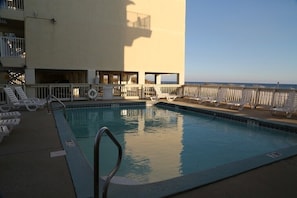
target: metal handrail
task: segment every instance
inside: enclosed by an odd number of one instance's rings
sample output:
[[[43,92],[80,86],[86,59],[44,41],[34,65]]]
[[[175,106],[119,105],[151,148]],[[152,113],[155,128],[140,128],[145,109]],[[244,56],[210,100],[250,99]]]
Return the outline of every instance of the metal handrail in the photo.
[[[106,133],[108,136],[118,148],[118,157],[116,165],[109,174],[106,179],[103,188],[103,192],[102,194],[103,198],[107,197],[107,193],[110,182],[112,178],[116,173],[118,170],[119,169],[122,158],[122,148],[120,144],[112,134],[108,128],[106,127],[102,127],[97,133],[96,138],[95,136],[94,155],[94,197],[97,198],[99,197],[99,162],[100,144],[101,138],[104,133]]]
[[[61,104],[63,109],[64,115],[65,117],[66,115],[66,111],[65,113],[66,106],[62,101],[55,96],[53,95],[48,95],[46,98],[47,104],[47,109],[49,114],[50,110],[49,108],[50,104],[51,101],[52,103],[52,99],[54,99],[59,103]]]

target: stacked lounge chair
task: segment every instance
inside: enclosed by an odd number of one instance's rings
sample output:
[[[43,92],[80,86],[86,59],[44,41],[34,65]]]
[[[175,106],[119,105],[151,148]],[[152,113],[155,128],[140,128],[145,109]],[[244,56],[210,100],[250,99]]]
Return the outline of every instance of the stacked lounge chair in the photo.
[[[20,112],[16,111],[12,112],[10,112],[0,113],[0,141],[1,143],[3,139],[6,135],[7,137],[16,125],[17,126],[20,122],[20,116],[21,116]]]
[[[19,100],[16,96],[14,92],[11,87],[5,87],[4,90],[8,98],[10,103],[6,105],[2,105],[6,107],[2,108],[1,106],[0,110],[4,112],[5,111],[9,111],[12,109],[17,109],[23,107],[24,107],[29,111],[36,111],[39,107],[40,109],[40,105],[38,104],[33,100],[29,99]]]
[[[20,118],[14,118],[10,119],[1,119],[0,122],[0,126],[6,126],[10,129],[11,129],[16,126],[20,123]]]
[[[216,105],[214,106],[219,106],[222,102],[226,102],[226,97],[228,92],[228,88],[220,87],[217,91],[217,93],[215,93],[211,90],[206,89],[206,90],[201,91],[199,96],[191,97],[188,99],[191,101],[197,102],[201,104],[206,102],[208,103],[212,103]]]
[[[237,108],[240,110],[242,110],[246,104],[249,104],[251,107],[251,102],[253,91],[252,89],[244,89],[243,88],[241,97],[239,101],[228,101],[227,104],[228,106],[229,104],[230,108],[236,107]]]
[[[10,131],[6,125],[1,126],[0,124],[0,143],[1,143],[4,137],[9,135]]]
[[[293,113],[297,112],[297,100],[296,91],[292,91],[290,92],[289,92],[288,96],[283,106],[281,107],[274,107],[270,109],[272,114],[274,115],[278,113],[284,113],[289,119],[293,114]]]
[[[17,118],[21,116],[21,113],[18,111],[14,111],[10,112],[4,112],[0,113],[0,121],[2,119],[13,118]]]
[[[226,102],[226,97],[228,92],[228,88],[219,88],[217,95],[218,96],[214,99],[211,99],[207,102],[213,103],[216,105],[214,106],[219,106],[222,102]]]
[[[212,100],[214,100],[215,97],[213,97],[210,95],[212,94],[207,91],[209,90],[204,90],[206,91],[201,91],[200,94],[193,97],[191,97],[188,99],[194,102],[202,103],[204,102],[208,102]]]

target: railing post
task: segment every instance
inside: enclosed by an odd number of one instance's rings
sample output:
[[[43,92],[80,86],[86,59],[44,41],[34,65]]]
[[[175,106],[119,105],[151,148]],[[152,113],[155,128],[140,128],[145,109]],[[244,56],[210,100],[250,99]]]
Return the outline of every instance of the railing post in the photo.
[[[1,35],[0,40],[0,57],[3,57],[4,52],[3,45],[3,40],[2,42],[3,38]]]
[[[71,82],[70,87],[70,97],[71,103],[74,99],[73,92],[73,84]]]

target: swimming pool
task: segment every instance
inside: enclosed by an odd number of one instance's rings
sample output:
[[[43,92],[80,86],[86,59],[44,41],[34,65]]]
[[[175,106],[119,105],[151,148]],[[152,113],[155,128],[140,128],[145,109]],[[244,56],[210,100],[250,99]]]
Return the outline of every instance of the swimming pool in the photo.
[[[139,106],[135,107],[122,107],[115,105],[111,108],[87,108],[71,109],[67,111],[67,118],[75,135],[72,139],[81,149],[91,165],[93,153],[94,136],[100,127],[107,126],[115,135],[125,149],[122,165],[117,175],[137,181],[139,189],[145,189],[155,196],[164,196],[195,187],[200,184],[214,181],[223,177],[227,177],[285,157],[292,152],[296,152],[297,138],[296,134],[282,132],[278,130],[260,127],[266,123],[258,120],[243,118],[217,112],[192,112],[197,110],[175,105],[163,105],[156,107]],[[114,163],[116,156],[114,146],[103,141],[102,148],[109,153],[102,154],[106,169],[100,170],[104,175]],[[126,185],[125,190],[129,191],[130,187]],[[236,123],[229,118],[240,121]],[[113,162],[105,161],[110,158]],[[288,130],[296,130],[289,127]]]

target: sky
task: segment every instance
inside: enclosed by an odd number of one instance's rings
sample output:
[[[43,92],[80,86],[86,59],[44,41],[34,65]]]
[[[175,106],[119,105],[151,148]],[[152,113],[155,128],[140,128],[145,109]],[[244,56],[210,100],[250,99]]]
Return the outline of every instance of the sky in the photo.
[[[297,84],[297,0],[186,0],[187,5],[186,24],[185,81],[212,82],[267,83]]]

